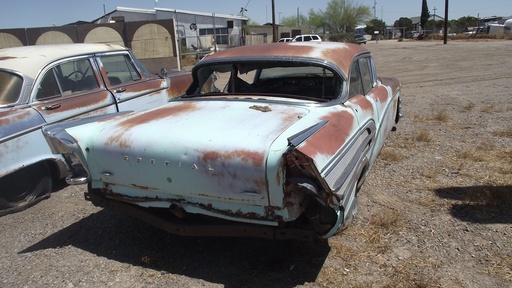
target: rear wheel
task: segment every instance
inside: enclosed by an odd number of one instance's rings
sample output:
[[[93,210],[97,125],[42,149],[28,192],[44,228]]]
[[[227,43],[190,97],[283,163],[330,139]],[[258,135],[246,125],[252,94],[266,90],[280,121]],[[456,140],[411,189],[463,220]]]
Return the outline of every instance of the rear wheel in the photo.
[[[50,196],[52,185],[52,179],[49,166],[44,163],[40,163],[38,164],[32,165],[5,176],[0,179],[0,215],[22,210]]]

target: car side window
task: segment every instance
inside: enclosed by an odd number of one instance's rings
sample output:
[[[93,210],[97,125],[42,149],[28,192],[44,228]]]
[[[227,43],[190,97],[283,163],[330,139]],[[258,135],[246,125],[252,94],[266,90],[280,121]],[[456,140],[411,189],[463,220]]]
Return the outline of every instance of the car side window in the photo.
[[[41,81],[37,91],[36,100],[42,100],[59,96],[61,96],[61,92],[58,85],[54,72],[54,69],[50,69],[45,75],[42,81]]]
[[[368,57],[363,58],[359,59],[359,66],[361,73],[361,78],[363,86],[363,90],[365,95],[368,94],[373,87],[372,83],[372,79],[370,62]]]
[[[124,84],[139,80],[142,78],[137,71],[134,64],[128,55],[108,55],[100,57],[109,81],[111,85],[117,85]]]
[[[43,100],[55,97],[67,96],[77,92],[98,89],[99,85],[94,73],[91,63],[88,59],[81,59],[63,63],[56,66],[47,71],[39,85],[35,100]]]
[[[363,84],[361,78],[360,69],[357,61],[352,64],[350,75],[349,94],[349,98],[360,94],[362,95],[364,90],[363,89]]]

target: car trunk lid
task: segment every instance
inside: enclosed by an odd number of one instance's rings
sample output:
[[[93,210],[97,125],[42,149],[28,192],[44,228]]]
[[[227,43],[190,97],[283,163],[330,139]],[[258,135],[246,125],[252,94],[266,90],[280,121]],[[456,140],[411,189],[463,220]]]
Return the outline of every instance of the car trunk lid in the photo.
[[[146,206],[151,206],[150,202],[160,202],[163,206],[161,199],[195,202],[216,209],[226,210],[232,202],[263,207],[269,204],[266,174],[266,164],[267,154],[274,140],[286,129],[309,112],[305,108],[272,104],[260,104],[248,101],[228,101],[206,100],[204,101],[176,101],[147,113],[133,115],[129,117],[116,120],[97,135],[87,155],[90,171],[100,171],[100,175],[92,175],[93,179],[109,187],[113,193],[134,199],[138,202],[147,202]]]

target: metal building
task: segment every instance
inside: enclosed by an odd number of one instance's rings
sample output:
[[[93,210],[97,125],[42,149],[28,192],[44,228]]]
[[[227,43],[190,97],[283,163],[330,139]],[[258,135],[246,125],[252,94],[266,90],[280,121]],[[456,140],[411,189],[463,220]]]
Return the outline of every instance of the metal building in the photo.
[[[117,9],[93,21],[98,24],[105,23],[124,22],[145,21],[173,19],[175,23],[179,46],[181,51],[185,52],[189,50],[206,49],[214,48],[223,49],[231,47],[244,45],[244,33],[243,27],[248,20],[248,17],[237,15],[230,15],[222,14],[197,12],[175,9],[164,8],[144,9],[121,7],[117,7]]]

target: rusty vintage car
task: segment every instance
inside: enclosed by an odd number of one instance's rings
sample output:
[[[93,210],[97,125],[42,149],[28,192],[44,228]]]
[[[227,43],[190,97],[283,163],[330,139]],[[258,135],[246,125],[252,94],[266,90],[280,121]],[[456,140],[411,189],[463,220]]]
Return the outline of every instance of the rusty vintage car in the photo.
[[[137,111],[161,106],[173,97],[183,94],[191,82],[190,74],[175,71],[167,77],[149,73],[127,48],[116,45],[98,44],[65,44],[61,45],[40,45],[0,49],[0,215],[22,209],[49,195],[54,180],[64,177],[70,173],[62,156],[52,154],[40,129],[46,125],[76,118],[122,111]]]
[[[132,113],[48,127],[44,132],[54,153],[63,154],[75,169],[68,179],[68,183],[89,183],[85,198],[96,205],[129,213],[169,232],[181,235],[240,236],[280,239],[304,239],[329,238],[349,223],[357,208],[357,194],[385,141],[401,117],[400,82],[394,78],[377,77],[375,63],[369,51],[356,44],[320,42],[295,42],[270,44],[233,48],[209,56],[197,63],[192,72],[193,82],[185,95],[172,100],[164,106],[141,113]]]

